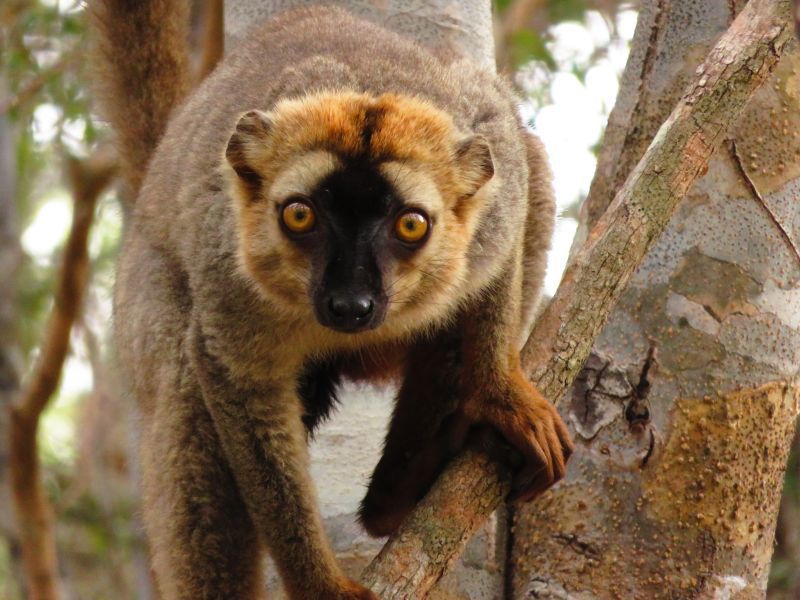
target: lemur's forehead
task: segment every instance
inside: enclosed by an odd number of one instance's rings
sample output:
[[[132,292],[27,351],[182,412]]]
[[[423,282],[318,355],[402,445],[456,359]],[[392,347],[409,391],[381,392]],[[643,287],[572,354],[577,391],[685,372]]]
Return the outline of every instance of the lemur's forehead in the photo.
[[[436,214],[444,208],[444,200],[434,179],[431,175],[423,170],[414,167],[404,162],[389,161],[380,165],[379,170],[381,174],[392,186],[395,192],[404,203],[425,209],[430,214]]]
[[[270,114],[275,127],[275,138],[288,148],[323,149],[340,156],[374,162],[383,162],[389,160],[411,160],[446,163],[452,159],[456,130],[450,116],[424,100],[393,94],[384,94],[378,97],[350,92],[325,92],[300,98],[279,102]]]
[[[279,173],[269,190],[268,194],[271,199],[277,202],[294,195],[310,195],[320,184],[326,178],[333,172],[342,169],[343,165],[339,157],[331,152],[324,150],[315,150],[301,153],[292,158],[286,166]]]

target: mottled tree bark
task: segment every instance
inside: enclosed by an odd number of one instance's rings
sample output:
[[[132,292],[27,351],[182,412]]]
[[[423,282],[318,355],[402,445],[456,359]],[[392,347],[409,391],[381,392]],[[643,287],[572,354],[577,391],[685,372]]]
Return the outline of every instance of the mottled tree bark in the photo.
[[[797,201],[800,172],[798,57],[787,57],[731,127],[703,177],[693,185],[667,229],[634,276],[592,350],[592,354],[560,408],[575,433],[578,448],[564,482],[516,515],[512,551],[512,596],[516,598],[758,598],[764,596],[785,464],[800,400],[797,378],[800,367],[800,205]],[[644,2],[630,58],[599,160],[598,171],[582,214],[583,232],[606,219],[603,215],[623,181],[628,177],[688,80],[708,73],[696,64],[727,26],[743,3],[726,0],[653,0]],[[721,111],[712,119],[723,127],[732,115]],[[765,5],[751,0],[745,12]]]

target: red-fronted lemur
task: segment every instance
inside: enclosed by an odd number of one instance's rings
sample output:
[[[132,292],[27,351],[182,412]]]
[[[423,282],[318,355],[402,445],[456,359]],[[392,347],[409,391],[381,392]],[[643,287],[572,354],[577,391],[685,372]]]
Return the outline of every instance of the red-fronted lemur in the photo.
[[[186,3],[178,0],[95,0],[91,8],[99,34],[106,115],[118,133],[126,183],[136,199],[124,238],[115,288],[114,325],[118,358],[142,413],[141,453],[145,523],[160,592],[164,598],[259,598],[261,548],[270,551],[291,597],[302,599],[375,598],[374,594],[342,574],[324,533],[307,467],[307,436],[331,410],[341,378],[399,378],[399,391],[389,433],[359,514],[365,528],[374,535],[390,534],[416,504],[474,424],[492,425],[525,459],[515,478],[514,497],[530,499],[563,476],[572,442],[557,412],[522,375],[518,351],[538,298],[554,221],[554,204],[543,146],[520,122],[515,95],[499,76],[469,61],[442,58],[378,26],[332,8],[307,8],[286,12],[253,29],[197,89],[187,96]]]

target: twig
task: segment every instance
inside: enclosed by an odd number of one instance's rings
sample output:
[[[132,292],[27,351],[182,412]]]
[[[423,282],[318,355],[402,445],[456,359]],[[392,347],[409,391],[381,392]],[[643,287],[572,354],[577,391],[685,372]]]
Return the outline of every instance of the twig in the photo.
[[[751,0],[709,55],[690,86],[607,211],[589,235],[586,243],[569,267],[555,296],[539,319],[523,352],[524,367],[547,398],[558,401],[577,375],[596,338],[635,269],[665,227],[679,201],[707,167],[709,159],[722,142],[729,127],[777,63],[785,45],[793,34],[789,0]],[[423,598],[461,551],[481,522],[475,515],[487,515],[502,502],[509,467],[479,462],[476,458],[463,458],[453,463],[365,572],[364,578],[384,599]],[[395,565],[408,564],[408,548],[414,552],[413,571],[398,576]],[[458,510],[453,509],[447,498],[459,497]],[[463,489],[475,490],[467,495],[456,495]],[[447,486],[459,482],[456,491]]]
[[[530,20],[536,12],[543,4],[543,0],[515,0],[506,10],[500,26],[503,38],[507,39],[523,29],[527,26]]]
[[[0,116],[20,106],[25,103],[42,89],[49,79],[56,75],[61,74],[73,65],[77,60],[79,53],[75,50],[71,50],[65,54],[48,69],[39,73],[24,83],[15,95],[9,98],[0,100]]]
[[[74,199],[74,213],[57,280],[53,307],[36,364],[27,386],[23,388],[20,398],[10,408],[10,445],[9,464],[13,498],[18,522],[23,562],[29,597],[33,600],[51,600],[59,598],[58,579],[52,508],[42,485],[37,447],[37,437],[40,418],[50,399],[57,388],[69,347],[70,332],[80,310],[88,276],[89,261],[87,247],[88,235],[92,223],[97,199],[111,181],[115,168],[115,160],[110,152],[102,151],[84,161],[69,160],[68,168]]]
[[[750,176],[740,155],[735,141],[731,139],[730,144],[731,155],[748,188],[758,203],[775,226],[798,262],[800,264],[800,252],[787,231],[774,214],[759,191],[755,183]]]

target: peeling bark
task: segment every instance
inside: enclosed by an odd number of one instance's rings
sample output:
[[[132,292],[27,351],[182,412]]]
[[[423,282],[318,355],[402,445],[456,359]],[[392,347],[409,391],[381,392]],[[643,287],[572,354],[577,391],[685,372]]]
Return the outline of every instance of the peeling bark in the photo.
[[[561,409],[576,434],[577,449],[564,482],[515,516],[512,597],[573,598],[762,598],[765,591],[784,470],[800,396],[800,261],[796,252],[800,226],[800,206],[796,201],[800,177],[800,141],[789,132],[800,130],[800,107],[796,82],[798,59],[794,54],[781,62],[768,84],[761,87],[726,135],[729,139],[712,157],[706,173],[692,186],[666,230],[637,271],[594,346],[593,355],[578,378],[605,392],[607,373],[622,373],[630,382],[651,347],[657,348],[647,401],[649,420],[645,429],[634,429],[626,416],[624,396],[586,393],[587,386],[574,385]],[[582,216],[586,230],[602,215],[611,194],[654,133],[644,125],[667,117],[661,98],[678,93],[691,73],[706,77],[708,64],[696,70],[688,57],[711,46],[733,10],[741,7],[726,0],[671,0],[660,20],[656,62],[647,70],[628,64],[638,75],[624,78],[619,104],[623,108],[639,97],[635,112],[608,125],[618,129],[606,138],[594,184]],[[643,56],[654,41],[648,25],[639,22],[631,57]],[[583,559],[562,542],[565,538],[594,549],[594,555]],[[687,24],[687,17],[699,11],[714,17]],[[655,11],[656,0],[643,6],[643,19]],[[628,157],[604,163],[604,156]],[[757,5],[751,0],[744,13]]]
[[[645,446],[618,416],[595,442],[586,446],[572,482],[560,485],[535,503],[536,518],[519,518],[514,529],[513,598],[553,598],[565,593],[577,598],[713,598],[728,586],[744,598],[762,598],[769,567],[783,475],[800,399],[800,386],[775,381],[754,389],[744,389],[717,396],[678,399],[673,410],[681,414],[665,440],[659,440],[657,454],[645,469],[638,460]]]

